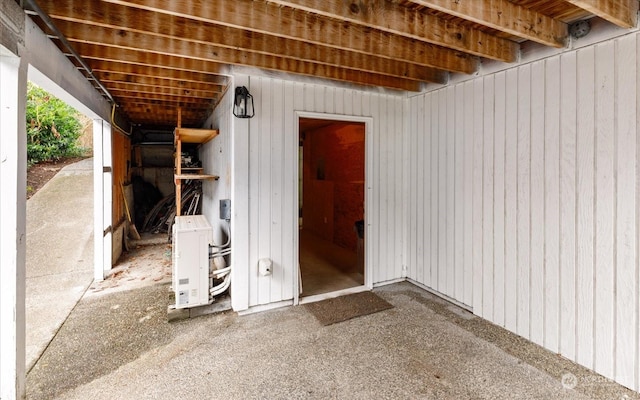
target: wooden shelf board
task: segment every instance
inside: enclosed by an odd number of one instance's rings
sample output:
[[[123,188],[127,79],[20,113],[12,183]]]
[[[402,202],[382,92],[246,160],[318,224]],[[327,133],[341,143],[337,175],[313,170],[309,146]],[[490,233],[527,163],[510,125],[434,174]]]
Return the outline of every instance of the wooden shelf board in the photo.
[[[219,176],[214,175],[198,174],[174,174],[174,179],[178,180],[182,179],[183,180],[190,179],[211,180],[218,180]]]
[[[205,143],[211,140],[219,134],[219,130],[205,129],[181,128],[175,128],[174,132],[176,140],[180,140],[184,143]]]

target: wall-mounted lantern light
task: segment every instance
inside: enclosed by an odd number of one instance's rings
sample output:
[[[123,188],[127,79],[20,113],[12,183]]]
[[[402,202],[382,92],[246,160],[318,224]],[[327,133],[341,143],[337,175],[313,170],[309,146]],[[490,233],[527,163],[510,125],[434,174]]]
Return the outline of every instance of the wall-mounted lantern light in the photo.
[[[235,92],[234,106],[233,113],[235,117],[242,118],[252,118],[255,114],[254,108],[253,97],[245,86],[239,86],[241,87],[236,87]]]

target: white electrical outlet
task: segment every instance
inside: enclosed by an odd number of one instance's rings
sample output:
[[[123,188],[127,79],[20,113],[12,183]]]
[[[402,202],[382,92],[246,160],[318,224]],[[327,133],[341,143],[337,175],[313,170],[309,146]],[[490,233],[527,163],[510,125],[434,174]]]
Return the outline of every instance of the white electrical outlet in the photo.
[[[267,258],[264,258],[259,260],[258,265],[258,271],[261,276],[267,276],[272,274],[273,264],[271,259]]]

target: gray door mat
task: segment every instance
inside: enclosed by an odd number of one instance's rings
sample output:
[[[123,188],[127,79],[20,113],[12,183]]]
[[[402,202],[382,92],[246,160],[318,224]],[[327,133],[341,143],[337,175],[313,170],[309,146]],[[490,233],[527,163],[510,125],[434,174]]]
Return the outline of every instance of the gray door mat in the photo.
[[[375,313],[392,308],[393,306],[373,292],[367,291],[325,300],[304,305],[309,312],[314,315],[319,322],[325,326],[348,320],[354,318]]]

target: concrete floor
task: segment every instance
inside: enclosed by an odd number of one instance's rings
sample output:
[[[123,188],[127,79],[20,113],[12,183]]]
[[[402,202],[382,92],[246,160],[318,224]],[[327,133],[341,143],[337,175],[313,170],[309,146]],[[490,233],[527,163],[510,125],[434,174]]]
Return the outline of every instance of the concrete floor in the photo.
[[[392,309],[324,327],[302,305],[242,316],[230,312],[171,323],[166,323],[166,306],[169,302],[168,285],[162,284],[82,299],[60,330],[28,377],[27,386],[29,399],[236,399],[401,399],[640,399],[640,394],[628,390],[446,302],[407,282],[379,288],[374,291],[393,305]]]
[[[93,280],[93,160],[89,158],[65,167],[32,197],[27,201],[26,256],[26,363],[27,371],[33,366],[73,308],[81,298]]]

